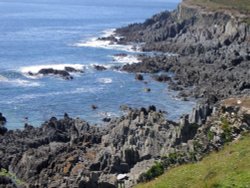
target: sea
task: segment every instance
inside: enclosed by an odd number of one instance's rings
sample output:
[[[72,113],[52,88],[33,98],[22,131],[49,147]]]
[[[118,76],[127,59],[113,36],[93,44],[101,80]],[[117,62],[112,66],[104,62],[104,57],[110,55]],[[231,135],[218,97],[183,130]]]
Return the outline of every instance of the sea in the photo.
[[[37,127],[53,116],[61,119],[66,111],[69,116],[82,118],[91,123],[101,125],[103,117],[117,117],[124,113],[119,109],[122,104],[133,108],[146,107],[153,104],[159,109],[166,111],[166,117],[175,121],[181,114],[189,113],[194,105],[194,101],[181,101],[176,98],[176,93],[168,90],[168,86],[164,83],[155,82],[150,75],[144,74],[146,83],[136,80],[134,74],[111,69],[112,66],[121,66],[128,63],[138,63],[137,55],[141,51],[133,49],[130,45],[123,46],[98,40],[99,37],[107,36],[113,33],[115,28],[125,26],[132,23],[141,22],[155,14],[165,10],[172,10],[176,8],[180,0],[60,0],[0,0],[0,111],[7,119],[6,128],[11,129],[22,129],[25,122]],[[85,73],[72,73],[74,80],[65,80],[56,76],[48,76],[36,75],[41,68],[50,68],[62,70],[67,66],[82,70]],[[98,71],[94,69],[94,65],[101,65],[107,67],[106,71]],[[150,88],[152,92],[145,92],[145,88]],[[96,110],[91,109],[92,105],[98,106]],[[128,55],[119,57],[115,54],[124,54]],[[33,77],[28,73],[34,73]]]

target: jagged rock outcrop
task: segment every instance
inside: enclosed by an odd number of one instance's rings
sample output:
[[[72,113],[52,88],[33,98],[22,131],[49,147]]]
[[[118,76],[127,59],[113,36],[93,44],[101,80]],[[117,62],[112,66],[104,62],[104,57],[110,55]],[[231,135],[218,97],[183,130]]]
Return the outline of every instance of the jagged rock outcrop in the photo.
[[[58,120],[54,116],[38,128],[26,124],[24,130],[8,131],[4,135],[0,135],[0,168],[6,169],[17,176],[21,181],[26,183],[22,186],[39,187],[81,187],[85,188],[108,187],[116,187],[117,180],[116,179],[119,174],[124,174],[128,177],[125,181],[127,187],[134,185],[144,178],[141,177],[153,166],[155,161],[162,161],[167,168],[174,164],[188,162],[201,159],[208,152],[219,148],[225,143],[237,138],[243,132],[249,130],[249,117],[247,110],[240,107],[230,107],[221,105],[209,116],[207,112],[207,107],[198,108],[201,112],[201,118],[205,118],[201,124],[191,123],[188,115],[182,117],[179,123],[166,120],[164,113],[158,112],[154,106],[151,106],[147,109],[128,109],[127,114],[119,118],[112,119],[107,125],[107,127],[100,127],[92,126],[83,120],[70,118],[66,113],[64,119]],[[177,157],[172,153],[178,153]],[[166,157],[170,155],[172,158]]]
[[[121,69],[130,72],[136,72],[157,73],[162,71],[174,73],[173,77],[159,76],[154,77],[159,81],[168,82],[170,88],[180,91],[179,96],[202,98],[203,102],[195,108],[190,116],[184,115],[178,123],[166,120],[164,113],[157,111],[153,105],[148,108],[134,109],[126,108],[126,114],[121,117],[108,120],[106,127],[91,126],[83,120],[70,118],[66,113],[62,120],[53,117],[38,128],[26,124],[23,130],[10,130],[0,134],[0,168],[6,169],[17,176],[29,187],[79,187],[83,188],[116,187],[118,174],[127,174],[126,187],[130,187],[143,179],[143,173],[148,171],[153,166],[155,161],[161,161],[166,170],[174,165],[200,160],[205,154],[211,151],[220,149],[225,143],[239,138],[242,132],[249,131],[250,123],[249,107],[231,105],[219,104],[219,100],[229,96],[243,94],[249,94],[250,90],[249,84],[250,74],[249,25],[223,12],[209,12],[182,3],[176,11],[163,13],[156,15],[142,24],[135,24],[117,30],[116,34],[124,36],[119,39],[115,37],[102,38],[101,40],[114,40],[118,43],[124,44],[130,42],[144,43],[141,48],[145,51],[158,50],[156,51],[179,53],[172,56],[164,54],[152,56],[140,56],[142,63],[126,65]],[[46,75],[54,72],[54,70],[43,70],[39,73]],[[0,184],[13,184],[7,179],[0,179]],[[70,75],[56,72],[55,74],[68,77]],[[75,72],[70,68],[66,68],[65,72]]]
[[[112,119],[108,124],[106,128],[102,128],[91,126],[87,123],[79,119],[72,119],[66,114],[64,119],[58,120],[53,117],[39,128],[35,128],[26,124],[24,130],[8,131],[4,136],[0,136],[0,167],[6,169],[14,174],[28,185],[35,187],[72,187],[76,186],[92,188],[90,187],[116,187],[116,178],[118,174],[128,174],[127,186],[136,184],[140,174],[146,170],[143,166],[147,160],[148,167],[154,164],[153,161],[159,158],[171,148],[177,144],[177,140],[181,138],[181,131],[182,127],[177,123],[166,120],[163,112],[158,112],[154,106],[151,106],[147,109],[143,108],[139,110],[135,109],[129,109],[126,115],[119,118]],[[134,173],[139,173],[135,177]]]
[[[211,11],[201,7],[190,5],[187,1],[183,1],[178,7],[178,9],[172,12],[162,12],[145,21],[144,23],[134,24],[116,30],[117,35],[122,36],[118,42],[122,44],[127,43],[142,43],[141,47],[143,51],[157,51],[171,53],[175,55],[169,57],[169,54],[144,55],[140,55],[140,63],[123,65],[122,70],[130,72],[155,73],[164,71],[174,73],[173,79],[167,81],[173,89],[181,91],[179,96],[185,98],[189,97],[202,98],[206,101],[211,96],[216,96],[217,100],[226,98],[230,96],[250,93],[249,85],[250,73],[250,52],[249,48],[250,44],[250,25],[245,22],[242,16],[235,14],[231,15],[230,11]]]

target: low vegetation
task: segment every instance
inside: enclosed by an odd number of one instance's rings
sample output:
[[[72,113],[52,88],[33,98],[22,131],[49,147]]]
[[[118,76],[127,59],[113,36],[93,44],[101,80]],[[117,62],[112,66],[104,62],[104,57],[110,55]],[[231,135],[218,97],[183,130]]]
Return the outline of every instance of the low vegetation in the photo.
[[[163,175],[150,182],[136,186],[136,188],[232,188],[250,188],[250,134],[246,134],[245,136],[234,142],[227,145],[219,152],[213,153],[206,157],[201,161],[197,163],[189,164],[182,165],[169,170]]]
[[[245,14],[249,14],[250,12],[250,1],[248,0],[186,0],[186,2],[187,2],[198,5],[204,7],[209,8],[214,10],[219,9],[232,10],[236,10],[240,12]]]
[[[152,179],[161,175],[164,173],[164,167],[162,163],[158,162],[156,162],[155,165],[150,168],[147,172],[142,174],[140,178],[145,181],[147,181],[152,180]]]
[[[0,176],[5,177],[6,177],[12,180],[14,184],[15,183],[17,185],[25,185],[25,183],[21,180],[17,178],[15,174],[12,173],[7,171],[6,169],[2,168],[0,170]]]

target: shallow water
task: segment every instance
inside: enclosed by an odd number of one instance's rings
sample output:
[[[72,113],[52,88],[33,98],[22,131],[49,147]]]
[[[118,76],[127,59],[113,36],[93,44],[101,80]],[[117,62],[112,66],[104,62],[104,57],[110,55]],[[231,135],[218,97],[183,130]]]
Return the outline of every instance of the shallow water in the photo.
[[[60,117],[66,112],[73,117],[80,117],[97,124],[104,116],[115,116],[120,115],[119,106],[125,104],[134,107],[148,106],[153,104],[160,108],[169,112],[168,117],[175,120],[180,114],[189,112],[194,102],[184,102],[173,99],[174,93],[169,93],[165,84],[155,82],[147,75],[148,85],[134,79],[134,75],[122,72],[109,70],[101,72],[93,70],[93,64],[99,64],[108,67],[137,61],[130,46],[109,45],[104,42],[97,42],[95,38],[111,32],[113,28],[119,27],[135,22],[140,22],[154,14],[163,10],[176,8],[177,3],[169,0],[130,0],[124,1],[118,0],[114,1],[108,0],[75,0],[71,1],[61,0],[0,0],[0,100],[0,110],[8,119],[7,128],[22,128],[26,116],[29,122],[36,126],[52,116]],[[40,68],[51,67],[62,70],[66,65],[85,70],[83,74],[73,74],[74,79],[70,81],[55,77],[28,76],[28,72],[37,73]],[[131,54],[124,58],[113,58],[116,53],[125,53]],[[92,104],[98,105],[98,109],[94,112],[91,108]],[[148,93],[143,92],[145,87],[149,87],[152,91]]]

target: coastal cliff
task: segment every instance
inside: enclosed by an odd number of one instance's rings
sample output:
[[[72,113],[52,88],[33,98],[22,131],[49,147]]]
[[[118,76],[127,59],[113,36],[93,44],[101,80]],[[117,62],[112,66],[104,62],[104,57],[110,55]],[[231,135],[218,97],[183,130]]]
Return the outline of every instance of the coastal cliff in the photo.
[[[164,54],[152,56],[143,55],[139,57],[141,62],[136,64],[126,65],[121,69],[130,72],[156,73],[164,71],[174,73],[173,79],[168,80],[171,89],[180,91],[180,98],[193,97],[209,101],[213,103],[221,99],[234,95],[245,94],[249,94],[250,86],[250,62],[250,25],[245,21],[249,18],[249,14],[232,13],[232,11],[226,10],[220,10],[212,11],[207,8],[192,5],[187,1],[183,1],[178,7],[178,9],[172,12],[163,12],[154,16],[143,23],[139,24],[133,24],[123,28],[117,29],[116,34],[123,36],[119,43],[141,43],[141,49],[144,51],[160,51]],[[169,57],[169,53],[176,54]]]
[[[207,118],[207,120],[200,125],[189,122],[188,116],[183,116],[179,123],[172,122],[165,119],[163,113],[158,111],[153,107],[149,107],[149,109],[131,109],[127,111],[127,114],[119,118],[114,119],[104,127],[100,127],[92,126],[83,120],[70,118],[66,115],[63,119],[58,120],[53,118],[46,122],[39,128],[35,128],[30,125],[26,125],[24,130],[9,131],[0,136],[1,177],[0,182],[2,187],[55,187],[108,188],[117,187],[117,179],[118,175],[122,175],[126,177],[125,182],[126,187],[130,187],[142,181],[149,180],[155,177],[154,173],[149,176],[148,172],[158,161],[162,168],[168,169],[174,166],[186,163],[198,161],[211,151],[218,150],[226,143],[239,138],[241,134],[250,130],[249,113],[244,109],[244,105],[238,107],[226,103],[220,105],[216,111]],[[3,176],[3,169],[6,169],[10,175]]]
[[[117,187],[117,176],[123,176],[126,187],[131,187],[140,182],[150,180],[173,166],[199,161],[206,155],[212,151],[221,149],[223,145],[237,139],[244,133],[250,131],[249,97],[238,97],[250,94],[250,26],[245,20],[249,16],[243,13],[231,15],[230,10],[212,10],[184,1],[172,12],[162,12],[140,24],[134,24],[116,30],[116,35],[121,36],[117,42],[121,44],[140,43],[143,51],[154,51],[161,52],[151,56],[145,55],[140,56],[140,63],[122,66],[123,71],[138,73],[157,73],[162,74],[173,73],[173,77],[157,80],[166,81],[171,89],[179,91],[179,97],[187,99],[194,97],[201,100],[191,115],[183,115],[178,123],[167,120],[163,112],[151,106],[147,109],[128,109],[121,117],[112,119],[103,126],[97,126],[91,125],[83,120],[70,118],[66,113],[63,119],[53,117],[38,128],[26,124],[23,130],[11,130],[1,129],[0,142],[0,168],[5,169],[7,173],[0,173],[0,187],[55,187],[108,188]],[[107,39],[118,40],[114,36]],[[154,168],[160,169],[156,174]]]

